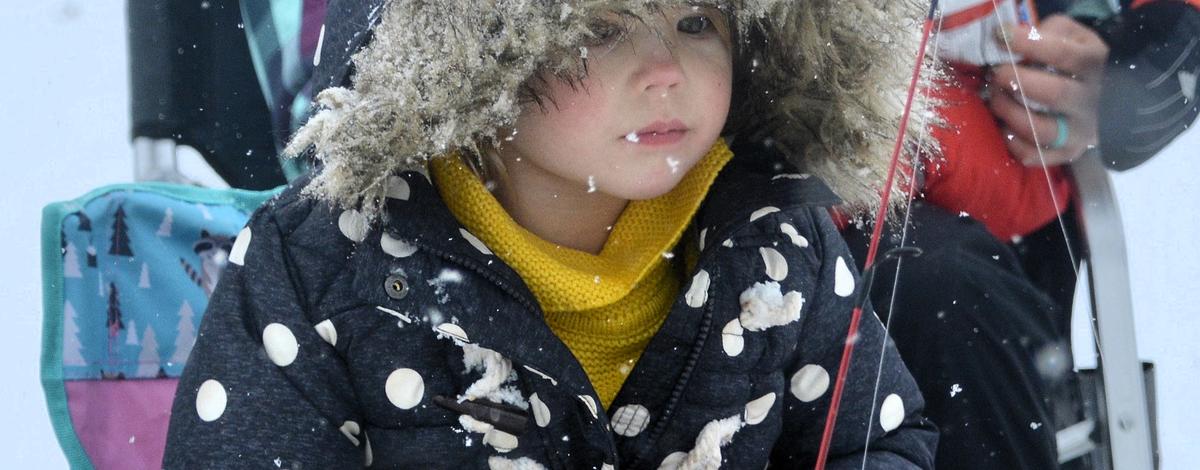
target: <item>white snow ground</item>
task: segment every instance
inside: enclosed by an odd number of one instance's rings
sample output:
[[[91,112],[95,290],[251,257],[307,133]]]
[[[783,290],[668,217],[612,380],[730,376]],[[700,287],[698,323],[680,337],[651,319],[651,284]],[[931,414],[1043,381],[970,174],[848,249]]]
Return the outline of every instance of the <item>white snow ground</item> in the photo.
[[[40,210],[46,203],[77,197],[93,187],[132,179],[132,167],[128,142],[128,88],[123,0],[51,0],[40,2],[8,2],[0,19],[0,58],[5,64],[0,82],[0,141],[4,145],[0,178],[0,212],[5,218],[0,244],[8,250],[6,267],[0,271],[0,305],[6,305],[7,340],[0,341],[0,373],[6,385],[0,388],[0,415],[6,418],[0,434],[0,466],[7,468],[67,468],[51,429],[38,376],[41,326],[41,302],[39,245]],[[1164,470],[1183,470],[1200,460],[1200,447],[1188,444],[1200,414],[1191,397],[1200,387],[1200,357],[1193,335],[1200,331],[1200,310],[1191,296],[1200,285],[1195,277],[1200,261],[1195,245],[1200,239],[1200,185],[1193,179],[1200,176],[1200,131],[1192,130],[1153,161],[1115,178],[1129,245],[1139,344],[1142,357],[1155,360],[1158,370],[1159,423]],[[194,160],[185,163],[185,170],[205,181],[212,180]]]

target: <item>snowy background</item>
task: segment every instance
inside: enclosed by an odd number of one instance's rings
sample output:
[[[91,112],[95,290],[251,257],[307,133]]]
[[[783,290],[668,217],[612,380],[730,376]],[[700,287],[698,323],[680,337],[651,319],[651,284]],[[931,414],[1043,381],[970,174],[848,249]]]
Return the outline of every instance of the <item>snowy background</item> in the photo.
[[[67,468],[51,428],[38,376],[41,332],[40,210],[50,202],[75,198],[98,186],[132,180],[132,158],[128,140],[129,122],[124,2],[119,0],[49,0],[37,2],[9,2],[0,16],[0,50],[7,66],[0,79],[0,161],[5,165],[0,171],[0,212],[4,219],[0,245],[9,250],[4,268],[0,269],[0,305],[6,305],[7,340],[0,341],[0,375],[5,379],[0,391],[0,415],[6,418],[0,433],[0,466],[7,468]],[[1200,448],[1192,444],[1200,414],[1193,397],[1200,388],[1200,357],[1193,335],[1200,334],[1200,309],[1191,297],[1200,285],[1196,277],[1200,259],[1196,245],[1200,238],[1200,185],[1193,179],[1200,175],[1200,130],[1191,130],[1153,161],[1115,178],[1129,249],[1140,355],[1157,363],[1159,422],[1164,470],[1196,469]],[[215,178],[193,154],[184,160],[184,171],[204,182]]]

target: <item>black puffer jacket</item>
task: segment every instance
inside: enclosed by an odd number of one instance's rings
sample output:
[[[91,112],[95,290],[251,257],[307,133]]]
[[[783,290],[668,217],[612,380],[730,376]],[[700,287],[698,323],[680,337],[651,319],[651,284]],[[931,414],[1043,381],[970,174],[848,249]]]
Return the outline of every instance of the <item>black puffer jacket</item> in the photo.
[[[367,464],[379,468],[745,468],[812,468],[827,412],[855,292],[854,263],[825,209],[837,199],[816,179],[800,175],[764,148],[735,148],[736,156],[718,178],[694,223],[701,254],[664,324],[653,338],[609,410],[601,409],[583,368],[543,321],[535,300],[518,275],[459,225],[425,175],[410,172],[392,180],[385,221],[369,228],[352,212],[336,210],[289,190],[257,212],[238,239],[230,265],[212,299],[175,400],[164,466],[168,468],[341,468]],[[869,311],[862,324],[834,436],[829,468],[859,468],[870,431],[867,468],[931,468],[937,433],[920,415],[923,399],[880,324]],[[872,397],[881,350],[884,354],[876,398]],[[459,396],[479,395],[460,404]]]

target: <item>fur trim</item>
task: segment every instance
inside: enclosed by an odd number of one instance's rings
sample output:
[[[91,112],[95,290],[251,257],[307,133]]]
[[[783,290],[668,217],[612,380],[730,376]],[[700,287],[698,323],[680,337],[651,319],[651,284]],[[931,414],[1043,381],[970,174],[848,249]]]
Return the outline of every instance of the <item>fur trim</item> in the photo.
[[[477,153],[477,145],[496,138],[496,131],[515,122],[523,102],[522,87],[538,71],[581,75],[580,45],[590,37],[591,20],[613,10],[637,17],[650,14],[656,6],[707,3],[732,13],[739,35],[735,42],[749,70],[742,71],[744,100],[731,113],[731,120],[741,109],[756,138],[769,138],[803,170],[823,178],[844,200],[860,209],[877,206],[919,41],[924,8],[913,0],[725,0],[702,2],[679,0],[450,0],[444,1],[392,0],[386,5],[369,44],[353,55],[353,87],[331,87],[316,95],[317,111],[297,133],[284,152],[295,156],[311,148],[324,165],[305,193],[345,207],[358,207],[370,219],[378,218],[388,176],[398,170],[423,166],[427,159],[459,149]],[[929,103],[917,103],[905,142],[911,152],[926,132],[917,118],[928,113]],[[925,82],[932,80],[934,67],[926,67]]]

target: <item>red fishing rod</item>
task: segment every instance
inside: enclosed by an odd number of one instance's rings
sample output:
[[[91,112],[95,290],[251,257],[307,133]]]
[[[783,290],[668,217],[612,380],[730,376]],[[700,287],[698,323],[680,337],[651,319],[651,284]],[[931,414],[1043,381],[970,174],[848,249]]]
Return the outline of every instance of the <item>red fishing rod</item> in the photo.
[[[877,213],[867,256],[864,264],[865,282],[860,283],[860,293],[856,298],[835,383],[833,394],[826,420],[815,468],[819,470],[824,470],[843,392],[845,380],[854,348],[863,311],[863,305],[869,297],[870,280],[878,250],[883,228],[888,212],[890,198],[907,129],[913,102],[925,58],[927,45],[934,23],[934,19],[938,4],[937,0],[932,0],[924,24],[917,58],[909,86],[898,133],[895,140],[888,172]]]

